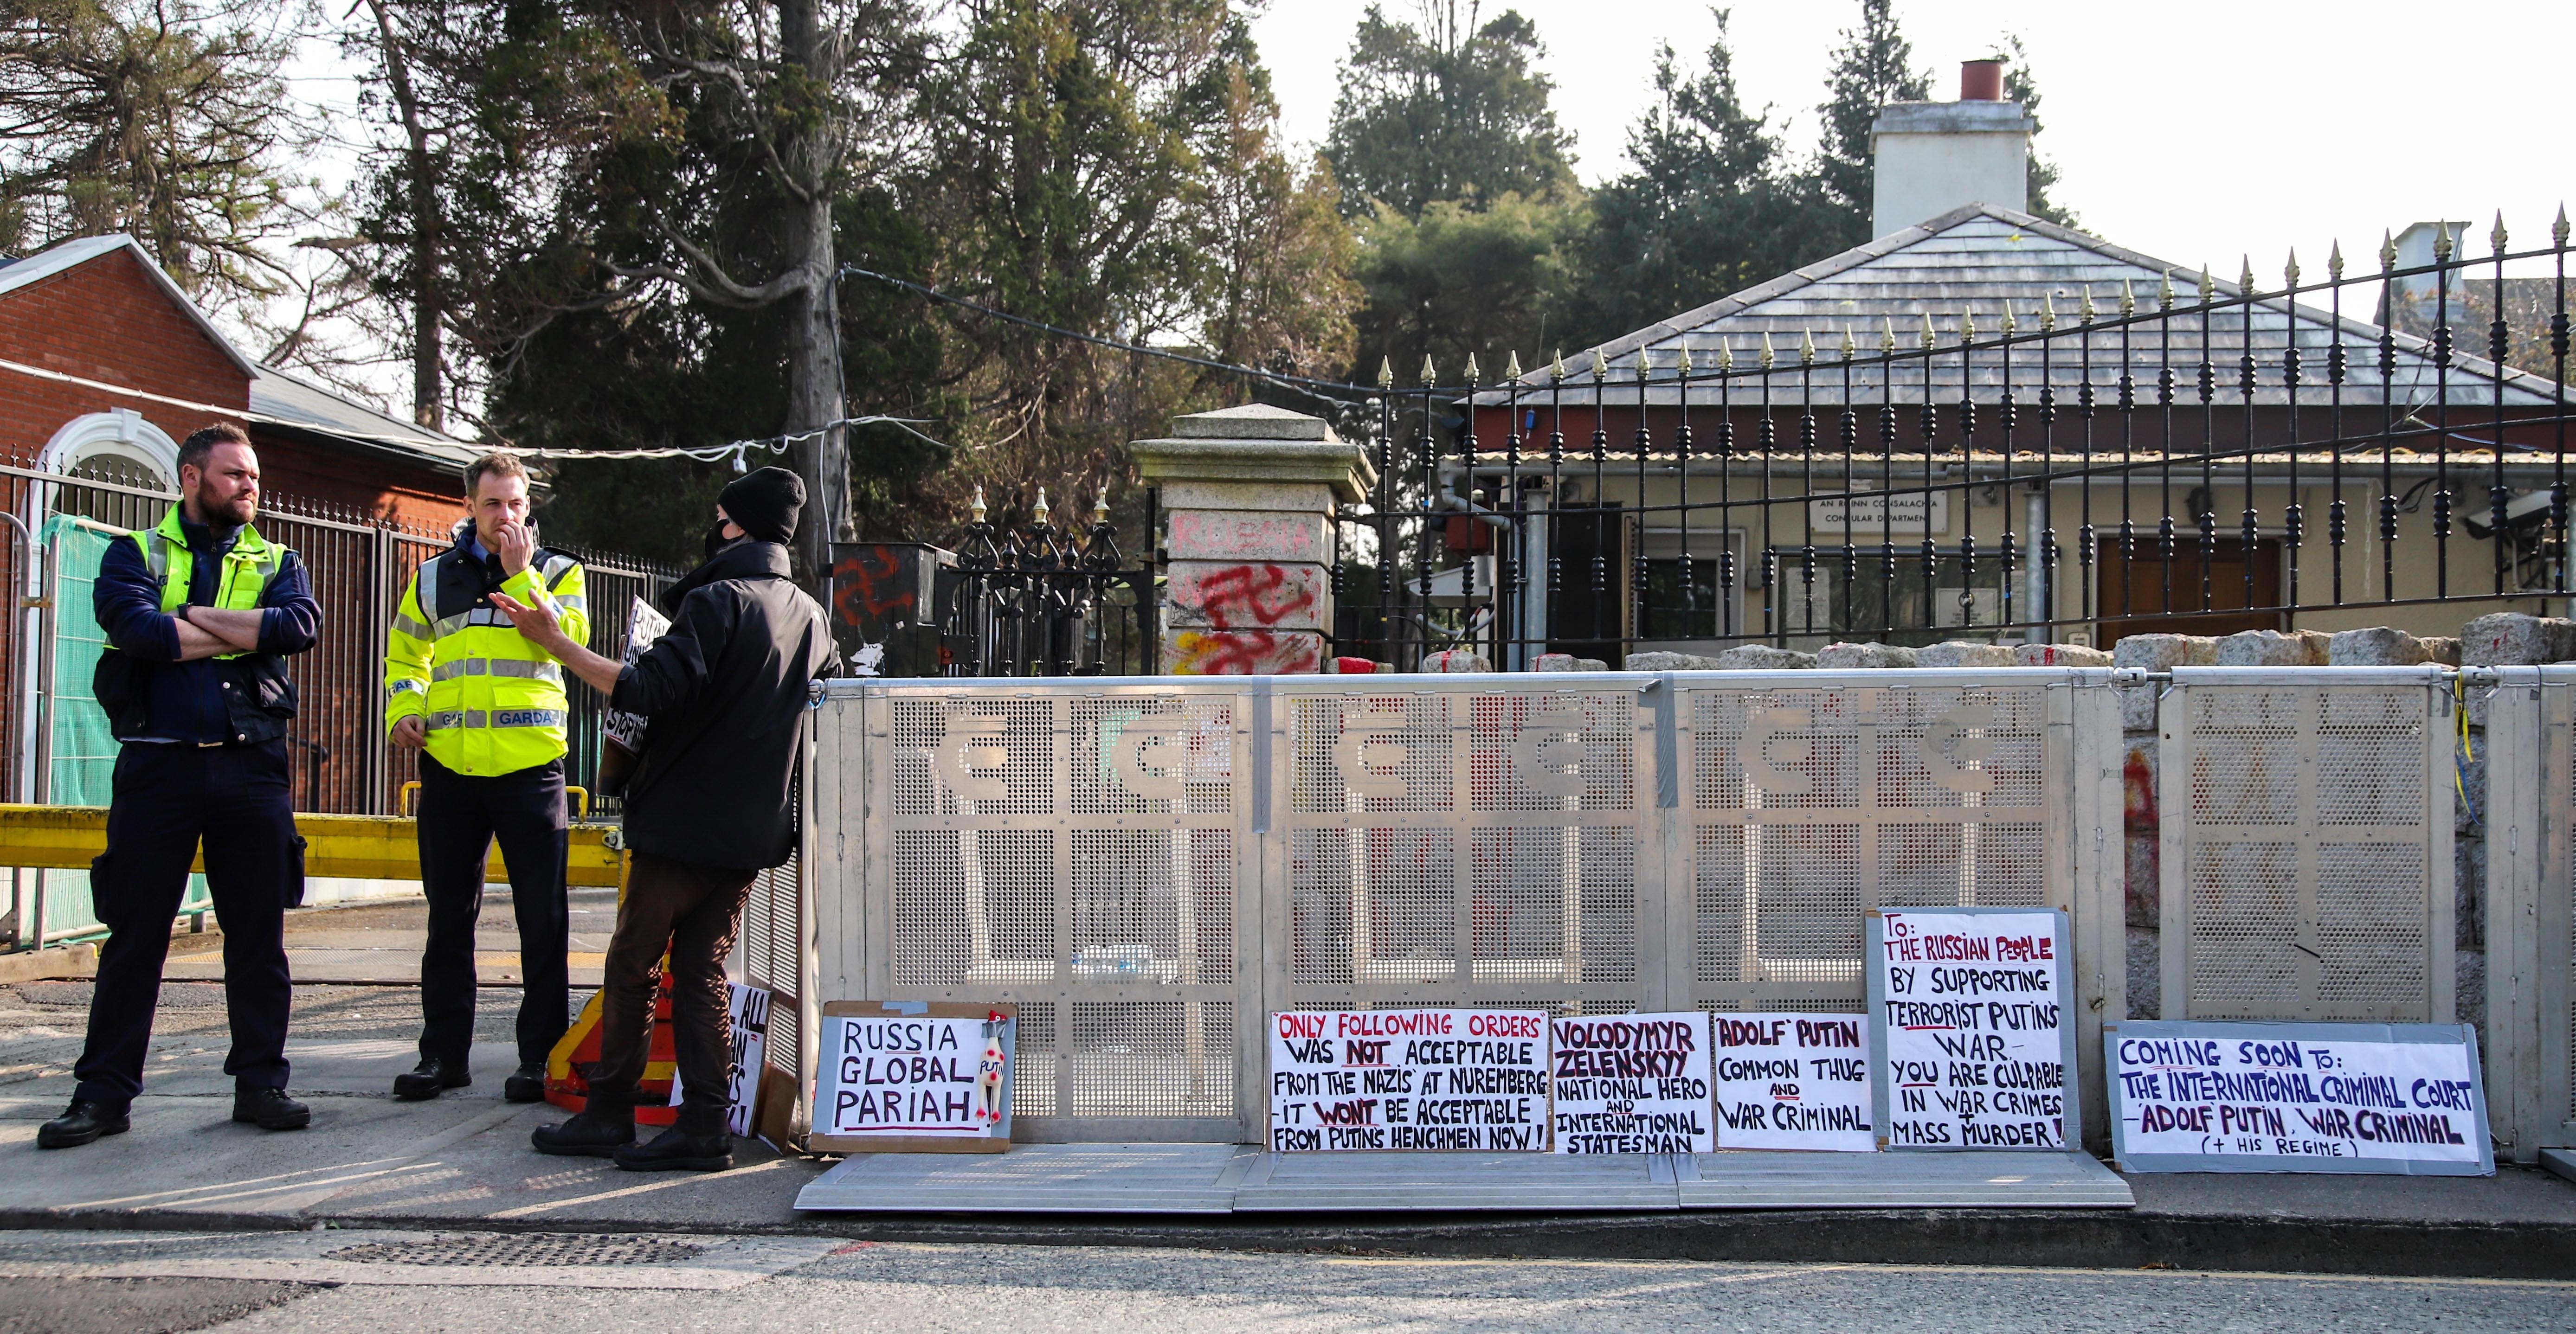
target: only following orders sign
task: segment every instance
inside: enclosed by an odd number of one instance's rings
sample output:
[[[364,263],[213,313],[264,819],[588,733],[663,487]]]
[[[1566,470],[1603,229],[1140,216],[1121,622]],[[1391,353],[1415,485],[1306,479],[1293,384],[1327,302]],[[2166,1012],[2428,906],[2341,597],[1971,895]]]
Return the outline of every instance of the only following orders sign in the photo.
[[[2076,1091],[2075,1017],[2065,1007],[2073,990],[2065,914],[2051,908],[1873,909],[1865,915],[1865,976],[1875,1059],[1872,1074],[1875,1119],[1886,1148],[2066,1150],[2079,1121]]]
[[[2122,1171],[2383,1173],[2413,1175],[2493,1175],[2494,1167],[2474,1032],[2468,1025],[2386,1025],[2357,1023],[2133,1022],[2103,1026],[2115,1160]]]
[[[1270,1016],[1270,1148],[1278,1152],[1389,1149],[1547,1151],[1550,1107],[1549,1018],[1543,1011],[1472,1009],[1282,1012]]]

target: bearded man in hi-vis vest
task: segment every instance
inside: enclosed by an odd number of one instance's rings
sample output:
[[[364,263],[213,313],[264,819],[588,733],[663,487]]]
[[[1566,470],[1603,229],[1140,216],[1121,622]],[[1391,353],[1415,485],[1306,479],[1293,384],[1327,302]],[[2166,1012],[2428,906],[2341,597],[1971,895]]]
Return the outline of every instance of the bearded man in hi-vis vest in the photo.
[[[393,743],[420,751],[416,839],[429,915],[421,968],[423,1016],[419,1065],[393,1082],[397,1097],[417,1101],[472,1083],[468,1064],[477,997],[474,944],[490,850],[496,839],[506,862],[519,938],[523,992],[516,1026],[517,1066],[503,1087],[510,1102],[535,1102],[543,1097],[546,1059],[568,1025],[565,774],[568,714],[563,672],[554,656],[529,641],[487,599],[495,591],[554,610],[572,643],[586,642],[588,626],[583,567],[570,556],[540,548],[529,514],[529,477],[521,461],[504,451],[474,460],[464,475],[471,516],[458,524],[453,547],[421,564],[391,619],[385,660],[386,722]]]
[[[78,1083],[66,1113],[39,1128],[41,1148],[69,1148],[126,1131],[142,1077],[172,927],[198,850],[223,937],[224,981],[232,1045],[223,1069],[236,1081],[232,1119],[276,1131],[308,1126],[310,1108],[288,1096],[284,1047],[292,999],[282,914],[302,898],[303,874],[285,733],[297,710],[297,693],[283,660],[315,645],[320,617],[306,570],[294,552],[265,540],[252,525],[261,491],[258,460],[241,428],[220,423],[191,433],[177,451],[180,499],[156,525],[108,544],[93,587],[93,611],[106,639],[92,687],[118,741],[104,854],[93,862],[90,880],[97,916],[111,931],[100,953],[84,1051],[73,1069]]]

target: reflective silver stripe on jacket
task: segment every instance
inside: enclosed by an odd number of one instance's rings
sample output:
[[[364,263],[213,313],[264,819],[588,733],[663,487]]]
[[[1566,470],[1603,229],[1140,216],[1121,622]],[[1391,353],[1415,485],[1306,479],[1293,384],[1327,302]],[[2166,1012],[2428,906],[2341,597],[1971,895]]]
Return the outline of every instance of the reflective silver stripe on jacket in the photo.
[[[437,730],[456,728],[558,728],[566,726],[569,714],[562,710],[524,709],[491,711],[479,710],[445,711],[428,715],[427,730]]]
[[[485,626],[508,627],[513,624],[498,609],[487,606],[440,619],[430,627],[432,636],[442,638],[469,626]]]
[[[428,639],[435,633],[432,627],[411,618],[407,613],[397,612],[393,621],[393,629],[414,639]]]
[[[432,681],[443,681],[463,676],[486,675],[547,681],[560,686],[563,680],[559,665],[549,662],[513,659],[466,658],[435,665],[431,674]]]

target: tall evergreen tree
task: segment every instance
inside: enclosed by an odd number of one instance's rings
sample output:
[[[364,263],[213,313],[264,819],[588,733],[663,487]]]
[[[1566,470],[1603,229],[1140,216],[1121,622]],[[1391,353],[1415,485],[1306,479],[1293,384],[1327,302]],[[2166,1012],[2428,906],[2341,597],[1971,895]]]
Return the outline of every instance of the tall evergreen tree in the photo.
[[[1930,77],[1914,67],[1912,48],[1899,29],[1892,0],[1861,0],[1861,22],[1857,28],[1843,30],[1828,76],[1828,100],[1820,105],[1822,139],[1815,168],[1825,195],[1838,209],[1840,248],[1869,241],[1874,168],[1870,129],[1880,109],[1892,102],[1929,100]]]
[[[296,36],[289,8],[272,0],[17,0],[0,6],[0,252],[24,252],[78,237],[123,232],[134,236],[181,288],[207,307],[256,327],[264,303],[287,290],[289,276],[276,248],[300,222],[290,165],[316,137],[280,77]]]
[[[1410,220],[1436,200],[1458,200],[1476,208],[1502,194],[1542,196],[1572,189],[1571,137],[1558,126],[1549,101],[1554,82],[1533,67],[1545,55],[1534,24],[1511,9],[1480,25],[1480,6],[1471,0],[1462,17],[1457,0],[1424,0],[1420,25],[1389,20],[1374,2],[1365,12],[1341,70],[1341,85],[1323,152],[1340,179],[1345,214],[1364,217],[1381,201]]]
[[[1630,133],[1628,155],[1635,168],[1594,194],[1595,219],[1581,246],[1583,279],[1566,334],[1570,346],[1605,340],[1761,281],[1833,251],[1837,220],[1814,174],[1792,170],[1766,115],[1746,110],[1737,92],[1726,34],[1727,11],[1715,11],[1718,30],[1699,73],[1686,75],[1670,47],[1659,50],[1655,78],[1657,97]]]

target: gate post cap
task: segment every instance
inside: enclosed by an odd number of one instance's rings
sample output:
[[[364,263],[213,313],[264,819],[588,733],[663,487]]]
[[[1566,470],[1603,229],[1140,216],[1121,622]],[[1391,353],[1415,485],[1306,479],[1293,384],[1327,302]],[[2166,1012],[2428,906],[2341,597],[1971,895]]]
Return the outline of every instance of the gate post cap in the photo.
[[[1344,504],[1363,501],[1376,478],[1362,445],[1341,440],[1323,418],[1263,404],[1250,404],[1171,418],[1170,436],[1130,442],[1140,478],[1149,481],[1300,483],[1327,485]]]

